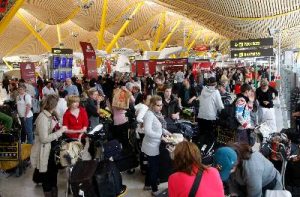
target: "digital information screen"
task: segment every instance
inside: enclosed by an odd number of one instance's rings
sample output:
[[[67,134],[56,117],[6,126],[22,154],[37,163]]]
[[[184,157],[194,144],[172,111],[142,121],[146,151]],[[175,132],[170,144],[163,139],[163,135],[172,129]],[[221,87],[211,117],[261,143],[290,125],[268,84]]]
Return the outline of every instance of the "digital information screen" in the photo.
[[[273,48],[268,48],[270,49],[262,49],[246,50],[241,50],[231,51],[231,58],[245,58],[262,57],[269,57],[274,56]]]
[[[243,48],[253,48],[258,47],[273,46],[273,38],[262,38],[260,39],[255,39],[243,40],[239,40],[231,41],[230,44],[230,48],[234,49]]]

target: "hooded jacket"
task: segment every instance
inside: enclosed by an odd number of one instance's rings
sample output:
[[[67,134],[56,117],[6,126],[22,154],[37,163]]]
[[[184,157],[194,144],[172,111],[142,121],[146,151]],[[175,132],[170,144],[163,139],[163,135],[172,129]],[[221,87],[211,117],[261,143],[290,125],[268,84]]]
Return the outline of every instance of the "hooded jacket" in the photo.
[[[202,91],[201,95],[200,96],[200,104],[199,109],[198,118],[208,120],[216,120],[217,118],[217,112],[225,108],[224,107],[221,97],[221,96],[218,90],[213,86],[205,86]]]

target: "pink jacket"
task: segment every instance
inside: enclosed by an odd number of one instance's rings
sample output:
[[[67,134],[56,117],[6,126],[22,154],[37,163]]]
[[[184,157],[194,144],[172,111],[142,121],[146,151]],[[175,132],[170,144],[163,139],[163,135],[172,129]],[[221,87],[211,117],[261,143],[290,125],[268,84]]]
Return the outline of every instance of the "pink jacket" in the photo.
[[[211,167],[209,168],[203,172],[202,178],[197,192],[195,197],[224,197],[224,190],[220,175],[216,168]],[[188,197],[190,191],[196,176],[194,175],[189,175],[183,172],[176,172],[169,177],[168,183],[168,187],[169,197]]]

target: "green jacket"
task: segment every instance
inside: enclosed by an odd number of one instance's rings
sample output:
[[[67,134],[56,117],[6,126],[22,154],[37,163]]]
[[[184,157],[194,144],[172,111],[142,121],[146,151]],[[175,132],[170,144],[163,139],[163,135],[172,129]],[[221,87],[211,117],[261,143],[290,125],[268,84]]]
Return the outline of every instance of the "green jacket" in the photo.
[[[6,129],[11,129],[13,122],[13,121],[12,117],[11,117],[4,113],[0,112],[0,123],[2,123]]]

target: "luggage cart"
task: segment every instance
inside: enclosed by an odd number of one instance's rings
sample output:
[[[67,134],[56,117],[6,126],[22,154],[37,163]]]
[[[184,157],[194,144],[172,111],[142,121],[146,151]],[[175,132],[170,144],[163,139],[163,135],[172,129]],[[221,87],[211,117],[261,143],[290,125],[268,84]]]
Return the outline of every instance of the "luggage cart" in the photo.
[[[16,171],[16,176],[18,177],[22,175],[23,171],[23,163],[21,155],[21,140],[16,138],[13,134],[7,133],[4,133],[0,134],[0,161],[3,162],[8,162],[13,161],[17,162]]]

